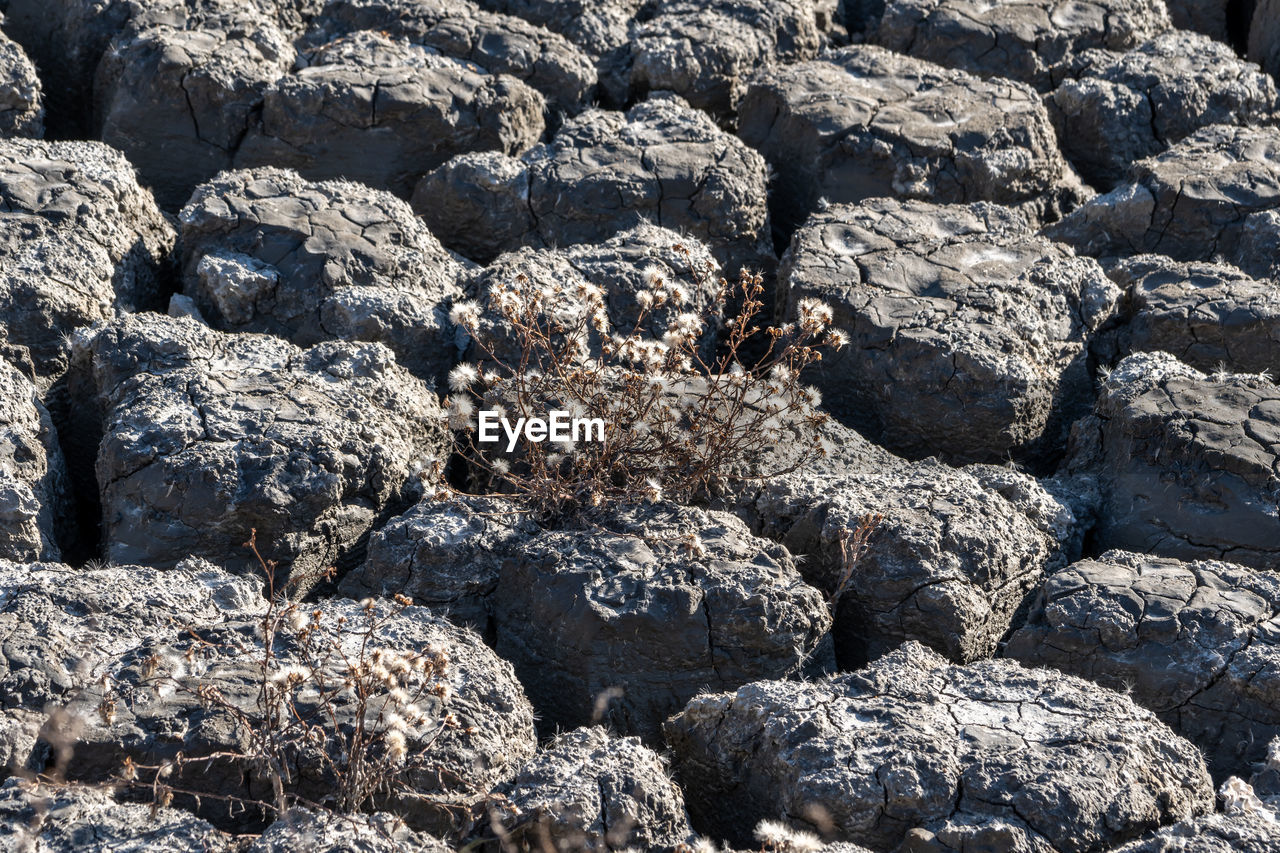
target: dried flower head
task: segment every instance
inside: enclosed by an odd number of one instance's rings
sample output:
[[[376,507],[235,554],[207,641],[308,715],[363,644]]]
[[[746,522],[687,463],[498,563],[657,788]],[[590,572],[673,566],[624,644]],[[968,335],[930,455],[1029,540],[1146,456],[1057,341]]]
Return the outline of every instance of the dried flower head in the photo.
[[[465,391],[478,381],[480,374],[474,365],[463,363],[454,367],[448,374],[448,384],[450,389],[455,392]]]
[[[470,426],[476,410],[474,404],[469,397],[462,395],[453,395],[447,400],[448,412],[448,423],[451,429],[464,429]]]
[[[394,764],[403,764],[406,759],[408,751],[406,738],[403,731],[393,729],[385,733],[383,740],[387,750],[389,760]]]
[[[465,329],[470,332],[475,332],[479,325],[481,309],[477,302],[466,300],[456,303],[451,309],[449,318],[452,323]]]
[[[770,845],[779,848],[786,844],[791,838],[791,827],[779,821],[764,819],[757,824],[753,834],[755,838],[763,844]]]

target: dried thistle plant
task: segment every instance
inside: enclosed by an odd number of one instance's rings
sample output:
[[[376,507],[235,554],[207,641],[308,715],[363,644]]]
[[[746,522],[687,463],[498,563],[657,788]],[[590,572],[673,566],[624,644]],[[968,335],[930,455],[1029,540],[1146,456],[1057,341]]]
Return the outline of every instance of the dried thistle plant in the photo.
[[[231,810],[255,812],[265,818],[278,817],[296,805],[348,814],[431,799],[418,792],[413,780],[442,774],[430,749],[447,729],[462,729],[457,718],[446,710],[450,696],[448,650],[428,647],[411,653],[381,646],[379,638],[386,626],[412,604],[407,597],[363,601],[355,618],[327,613],[323,604],[306,605],[292,596],[296,587],[306,588],[319,577],[291,577],[277,589],[275,563],[264,559],[256,546],[256,531],[248,543],[266,578],[268,603],[248,644],[240,631],[214,642],[191,630],[188,641],[149,655],[136,665],[128,696],[118,697],[104,689],[99,711],[105,722],[119,705],[145,693],[158,697],[181,695],[233,720],[238,748],[145,764],[128,757],[112,782],[118,788],[148,793],[155,809],[170,805],[176,793],[195,800],[225,801]],[[211,792],[187,783],[214,764],[230,764],[270,784],[271,799],[259,800]],[[250,656],[256,694],[251,702],[230,697],[197,676],[213,661]],[[326,796],[312,800],[298,793],[302,775],[309,777],[309,787],[324,789]],[[442,802],[440,808],[459,808]]]
[[[759,480],[797,469],[828,452],[817,431],[829,416],[819,410],[820,394],[800,382],[801,371],[822,359],[821,347],[843,347],[849,338],[830,327],[832,309],[813,300],[801,301],[798,321],[781,327],[760,325],[764,288],[761,276],[744,271],[734,285],[720,278],[716,298],[701,311],[689,310],[691,286],[656,265],[645,270],[646,287],[635,295],[638,315],[626,330],[612,328],[602,289],[589,283],[538,285],[523,275],[490,289],[486,307],[470,300],[453,306],[452,319],[472,336],[479,363],[459,365],[450,375],[449,418],[461,456],[487,479],[485,487],[513,498],[543,517],[562,516],[616,502],[703,499],[739,475],[733,473],[742,461],[760,459],[781,442],[795,442],[797,427],[808,451],[786,469],[752,472]],[[478,443],[478,414],[483,409],[513,421],[563,410],[574,419],[598,419],[604,423],[603,441],[537,441],[522,433],[510,455]],[[718,355],[708,354],[707,337],[726,305],[738,306],[738,314],[726,323]],[[702,290],[707,272],[696,268],[687,247],[674,247],[686,260],[693,288]],[[662,334],[648,332],[658,311],[667,319]],[[762,353],[744,365],[746,352]]]

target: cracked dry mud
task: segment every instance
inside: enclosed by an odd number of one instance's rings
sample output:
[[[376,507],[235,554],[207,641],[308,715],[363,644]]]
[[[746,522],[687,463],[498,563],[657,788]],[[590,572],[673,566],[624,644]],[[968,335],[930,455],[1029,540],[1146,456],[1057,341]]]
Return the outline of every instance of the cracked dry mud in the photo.
[[[691,813],[740,843],[753,815],[802,818],[807,808],[820,807],[838,839],[858,839],[876,849],[964,849],[981,845],[991,849],[1081,852],[1111,846],[1162,824],[1195,817],[1213,809],[1212,786],[1199,754],[1190,743],[1152,730],[1154,715],[1123,696],[1048,670],[1025,670],[1009,661],[988,661],[959,668],[915,643],[908,643],[863,670],[819,682],[758,681],[735,692],[700,696],[666,724],[678,775],[689,780]]]
[[[445,453],[447,439],[438,401],[431,387],[395,363],[394,355],[381,344],[322,343],[305,350],[268,335],[221,333],[190,320],[138,314],[106,326],[83,345],[84,386],[96,388],[96,399],[83,401],[101,414],[96,474],[101,490],[103,530],[108,560],[170,566],[191,555],[248,571],[253,559],[243,545],[255,528],[264,543],[264,555],[302,574],[344,561],[375,523],[407,505],[412,473]]]
[[[1280,844],[1280,0],[0,0],[0,850],[261,853],[740,851],[854,853],[1265,853]],[[502,293],[600,288],[607,325],[662,336],[686,311],[707,315],[695,345],[709,359],[735,326],[718,284],[744,266],[762,272],[766,319],[794,325],[821,299],[850,342],[805,373],[831,418],[814,437],[792,424],[688,506],[663,498],[600,507],[584,524],[531,515],[455,454],[446,418],[458,364],[521,364]],[[449,661],[436,688],[364,756],[426,755],[349,816],[335,813],[333,763],[352,759],[331,739],[291,752],[277,792],[268,765],[246,758],[246,717],[260,713],[265,588],[249,538],[264,555],[301,584],[303,622],[350,657],[364,654],[337,626],[377,619],[378,667],[414,652]],[[105,784],[117,772],[177,761],[154,793]],[[337,733],[381,726],[345,694],[326,710]],[[302,628],[274,632],[268,669],[302,665]],[[846,562],[847,535],[870,513],[882,516],[855,564]],[[649,306],[652,280],[683,281],[681,299]],[[453,319],[473,299],[488,351]],[[706,381],[664,386],[663,401],[683,405]],[[353,673],[331,658],[315,671],[336,684]],[[294,711],[322,711],[318,692],[297,691]],[[598,328],[582,343],[591,358],[605,354]],[[402,702],[385,678],[374,702]]]
[[[1093,392],[1087,364],[1089,340],[1108,322],[1120,294],[1099,265],[1035,234],[1023,216],[995,204],[943,205],[876,199],[854,205],[834,205],[810,217],[794,237],[780,270],[780,310],[785,320],[796,321],[799,302],[815,297],[832,305],[836,323],[852,337],[849,348],[824,359],[813,374],[830,411],[895,452],[915,458],[934,454],[959,462],[1033,458],[1061,445],[1067,426],[1085,412]],[[934,413],[928,420],[918,415],[926,406]]]
[[[853,203],[880,196],[954,203],[986,200],[1025,208],[1034,221],[1051,220],[1086,197],[1088,193],[1061,153],[1046,111],[1037,93],[1025,84],[1002,78],[986,79],[873,46],[853,46],[825,53],[815,60],[775,68],[754,76],[739,107],[739,135],[762,153],[778,175],[769,203],[779,237],[786,239],[823,203]]]
[[[1170,23],[1163,0],[1102,0],[1088,4],[1047,0],[1007,4],[965,0],[902,0],[887,3],[874,35],[875,42],[893,50],[988,77],[1004,77],[1028,83],[1043,93],[1052,89],[1064,75],[1064,68],[1075,55],[1094,47],[1127,52],[1170,28]]]
[[[1280,215],[1274,209],[1280,205],[1280,129],[1272,126],[1248,127],[1214,125],[1198,131],[1157,156],[1134,163],[1126,183],[1084,205],[1044,230],[1047,237],[1073,246],[1079,253],[1108,258],[1153,251],[1183,261],[1224,259],[1251,273],[1268,277],[1277,269],[1280,257],[1276,236],[1280,229]]]
[[[766,165],[761,155],[675,94],[660,93],[624,112],[596,110],[583,113],[561,127],[551,139],[516,159],[497,152],[461,154],[425,177],[413,192],[413,207],[447,247],[483,261],[522,246],[556,246],[601,241],[643,221],[687,233],[708,243],[723,267],[733,271],[745,264],[757,269],[771,260]]]
[[[1276,620],[1280,613],[1280,578],[1221,561],[1186,562],[1111,550],[1097,559],[1079,561],[1045,580],[1026,624],[1011,635],[1004,654],[1027,665],[1052,667],[1126,692],[1204,750],[1211,770],[1222,779],[1236,768],[1261,762],[1280,721],[1274,691]]]

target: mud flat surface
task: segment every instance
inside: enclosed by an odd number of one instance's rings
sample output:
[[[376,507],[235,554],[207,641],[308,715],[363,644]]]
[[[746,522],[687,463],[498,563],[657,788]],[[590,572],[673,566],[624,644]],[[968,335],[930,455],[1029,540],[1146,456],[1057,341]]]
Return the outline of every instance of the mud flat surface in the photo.
[[[1280,846],[1280,2],[1181,0],[0,0],[0,850],[80,851],[823,850],[833,853],[1264,853]],[[733,326],[715,279],[759,270],[768,319],[800,324],[815,298],[849,342],[803,376],[821,393],[820,461],[785,441],[740,468],[785,473],[718,484],[706,500],[681,503],[659,496],[597,508],[588,524],[533,517],[507,496],[446,491],[481,482],[453,452],[447,398],[460,363],[520,364],[499,306],[512,285],[602,294],[601,327],[643,322],[658,336],[686,310],[712,313],[697,345],[710,354]],[[353,758],[321,730],[303,734],[285,772],[244,758],[271,683],[344,734],[396,720],[368,758],[405,769],[342,816],[332,768]],[[249,541],[307,596],[279,633],[263,633],[274,605]],[[352,697],[326,704],[302,686],[368,678],[379,713]],[[882,516],[855,565],[844,560],[845,534],[869,513]],[[483,352],[457,320],[470,301],[501,345]],[[651,282],[685,277],[679,302],[649,310]],[[170,763],[147,793],[111,780]],[[372,643],[379,651],[366,672],[346,665]],[[363,644],[341,632],[373,624]]]

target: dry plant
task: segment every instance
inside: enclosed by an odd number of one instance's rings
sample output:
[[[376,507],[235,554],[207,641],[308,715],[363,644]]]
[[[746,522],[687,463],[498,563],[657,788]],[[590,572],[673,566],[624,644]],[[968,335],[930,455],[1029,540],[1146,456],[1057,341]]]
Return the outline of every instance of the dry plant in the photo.
[[[760,821],[754,831],[754,837],[761,842],[761,853],[816,853],[825,847],[821,839],[813,833],[795,829],[783,821],[765,819]]]
[[[842,347],[849,340],[843,332],[830,329],[831,308],[814,300],[801,300],[798,321],[781,327],[760,325],[764,288],[761,277],[744,270],[735,285],[720,278],[716,297],[701,311],[689,310],[690,288],[655,265],[643,272],[647,287],[635,295],[638,314],[628,331],[612,328],[602,289],[592,283],[538,285],[522,275],[489,291],[487,310],[471,300],[455,305],[450,317],[473,337],[479,363],[458,365],[450,375],[449,417],[462,456],[488,479],[489,487],[550,518],[618,502],[673,500],[689,504],[742,476],[741,464],[763,458],[779,444],[795,443],[798,428],[805,451],[783,470],[754,471],[752,478],[767,478],[796,469],[829,452],[817,430],[829,417],[819,410],[819,392],[800,383],[801,371],[822,359],[821,346]],[[538,441],[521,432],[511,455],[477,441],[478,411],[488,410],[513,422],[562,410],[572,418],[603,421],[603,440]],[[725,305],[739,305],[738,315],[727,322],[718,355],[707,354],[706,340]],[[709,270],[697,268],[687,247],[677,244],[695,288],[703,289]],[[660,337],[646,331],[659,311],[670,318]],[[746,352],[762,353],[748,365],[743,364]]]
[[[231,809],[277,818],[294,805],[352,815],[365,810],[426,801],[442,808],[454,807],[417,792],[409,780],[430,774],[440,777],[445,770],[433,764],[432,747],[446,729],[461,727],[452,713],[431,714],[428,707],[448,702],[448,652],[441,648],[425,648],[409,654],[380,646],[381,631],[412,603],[398,594],[392,603],[365,599],[356,618],[326,614],[323,604],[306,605],[291,597],[297,586],[304,588],[333,570],[313,573],[316,577],[291,577],[277,589],[277,566],[259,553],[255,532],[247,543],[266,577],[268,602],[249,644],[235,631],[232,639],[213,643],[198,631],[190,629],[184,653],[166,650],[141,661],[127,691],[102,690],[97,712],[109,726],[123,703],[143,690],[156,697],[180,695],[233,720],[236,749],[185,756],[146,766],[127,757],[113,785],[149,795],[154,808],[169,806],[175,795],[227,803]],[[208,791],[187,784],[192,772],[206,772],[216,765],[229,765],[269,784],[271,799],[255,799]],[[256,694],[251,702],[227,697],[216,686],[194,676],[210,662],[241,659],[250,658]],[[298,791],[304,775],[307,791],[324,791],[310,800]]]
[[[837,539],[840,551],[840,575],[833,591],[828,600],[828,607],[834,617],[839,602],[851,581],[858,565],[868,549],[871,536],[883,521],[884,515],[877,513],[865,513],[853,529],[841,526],[837,532]]]

